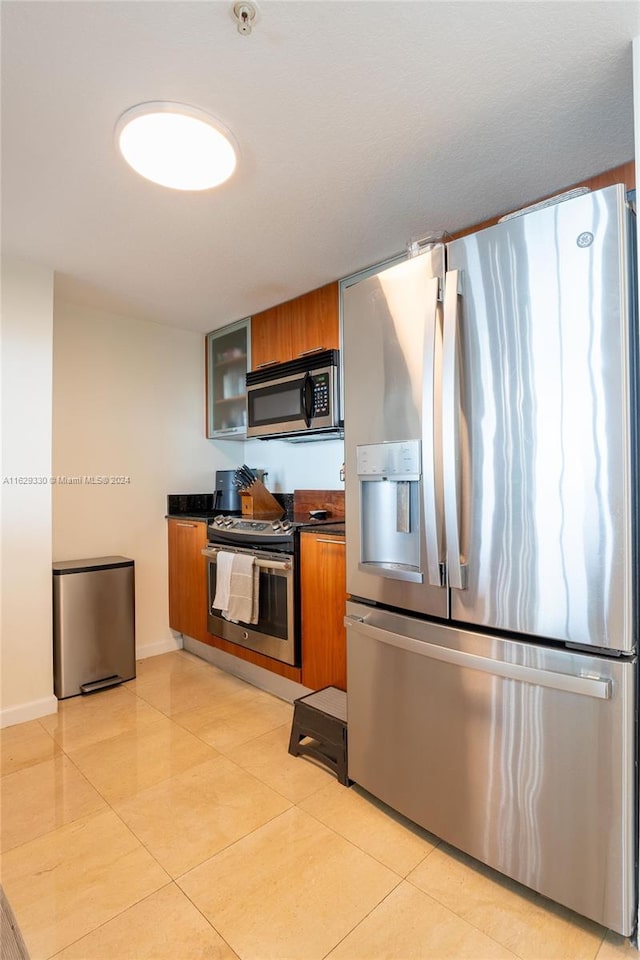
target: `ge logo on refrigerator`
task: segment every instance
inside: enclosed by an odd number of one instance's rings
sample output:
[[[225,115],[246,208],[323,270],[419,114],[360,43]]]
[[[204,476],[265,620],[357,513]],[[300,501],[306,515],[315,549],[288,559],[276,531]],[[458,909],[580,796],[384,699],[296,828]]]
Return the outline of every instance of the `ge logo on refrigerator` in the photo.
[[[576,242],[578,247],[583,248],[589,247],[593,243],[594,235],[590,232],[587,231],[580,234],[577,238]]]

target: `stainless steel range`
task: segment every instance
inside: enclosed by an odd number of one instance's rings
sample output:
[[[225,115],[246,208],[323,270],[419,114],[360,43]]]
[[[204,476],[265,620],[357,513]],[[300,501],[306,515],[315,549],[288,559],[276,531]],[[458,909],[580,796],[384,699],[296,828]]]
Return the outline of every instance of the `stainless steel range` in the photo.
[[[253,520],[229,516],[218,516],[208,527],[208,546],[203,551],[208,566],[208,631],[213,634],[293,666],[300,666],[299,574],[298,570],[299,548],[298,530],[303,525],[289,520]],[[258,610],[257,623],[251,624],[228,619],[214,605],[218,580],[218,559],[221,552],[251,556],[259,569],[258,586]]]

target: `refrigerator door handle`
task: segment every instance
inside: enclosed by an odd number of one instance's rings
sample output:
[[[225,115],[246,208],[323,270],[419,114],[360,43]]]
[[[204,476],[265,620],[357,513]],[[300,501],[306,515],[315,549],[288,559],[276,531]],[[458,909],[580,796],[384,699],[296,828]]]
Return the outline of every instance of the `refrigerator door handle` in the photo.
[[[465,589],[467,581],[467,568],[461,557],[459,518],[459,465],[460,445],[457,412],[459,403],[459,390],[457,364],[458,342],[458,310],[460,274],[458,270],[447,271],[445,279],[442,377],[442,433],[445,528],[447,545],[446,554],[449,586],[458,589]]]
[[[611,681],[607,679],[588,677],[559,673],[515,663],[490,659],[467,652],[414,639],[376,627],[358,618],[346,616],[344,620],[345,627],[350,628],[374,640],[423,656],[460,667],[477,670],[495,676],[545,687],[564,692],[587,696],[595,699],[606,700],[611,698]]]
[[[438,293],[439,281],[437,277],[430,280],[428,312],[424,338],[422,412],[423,434],[423,499],[428,583],[435,586],[444,586],[443,567],[441,561],[442,527],[441,492],[439,488],[439,474],[441,470],[440,435],[439,379],[441,370],[442,338],[439,321]]]

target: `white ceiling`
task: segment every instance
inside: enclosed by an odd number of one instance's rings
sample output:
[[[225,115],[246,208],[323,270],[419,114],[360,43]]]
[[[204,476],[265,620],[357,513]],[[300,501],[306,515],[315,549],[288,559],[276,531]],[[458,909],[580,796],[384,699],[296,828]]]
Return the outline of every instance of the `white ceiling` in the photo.
[[[237,34],[230,1],[30,2],[2,0],[2,252],[54,267],[60,296],[130,315],[206,332],[386,258],[431,231],[454,230],[511,209],[633,158],[631,39],[640,34],[640,5],[635,2],[493,2],[260,0],[258,20],[250,37]],[[114,149],[113,128],[123,110],[148,99],[186,102],[214,114],[233,132],[242,152],[236,174],[225,186],[203,193],[172,192],[142,180],[126,166]]]

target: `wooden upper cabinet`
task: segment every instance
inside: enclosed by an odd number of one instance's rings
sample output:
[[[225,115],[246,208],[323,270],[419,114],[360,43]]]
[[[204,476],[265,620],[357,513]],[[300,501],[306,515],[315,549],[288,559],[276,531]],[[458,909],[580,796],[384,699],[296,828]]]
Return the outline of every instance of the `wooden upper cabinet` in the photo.
[[[338,281],[336,281],[251,317],[251,357],[253,370],[275,363],[286,362],[307,353],[322,349],[339,349]]]
[[[339,349],[338,283],[334,282],[304,295],[291,302],[294,306],[292,314],[292,359],[306,353],[318,350]]]
[[[291,329],[290,324],[283,314],[283,304],[252,316],[251,327],[251,366],[253,370],[275,363],[281,363],[291,358]]]
[[[523,198],[517,207],[521,207],[540,202],[559,193],[580,187],[587,187],[592,191],[598,190],[617,183],[623,183],[628,191],[635,188],[635,161],[630,161],[620,166],[611,169],[585,180],[565,186],[544,197]],[[449,240],[460,238],[497,224],[500,218],[513,210],[503,210],[502,212],[487,220],[471,225],[448,236]]]
[[[250,366],[250,320],[248,318],[206,334],[206,421],[208,438],[243,438],[246,434],[246,374]]]

